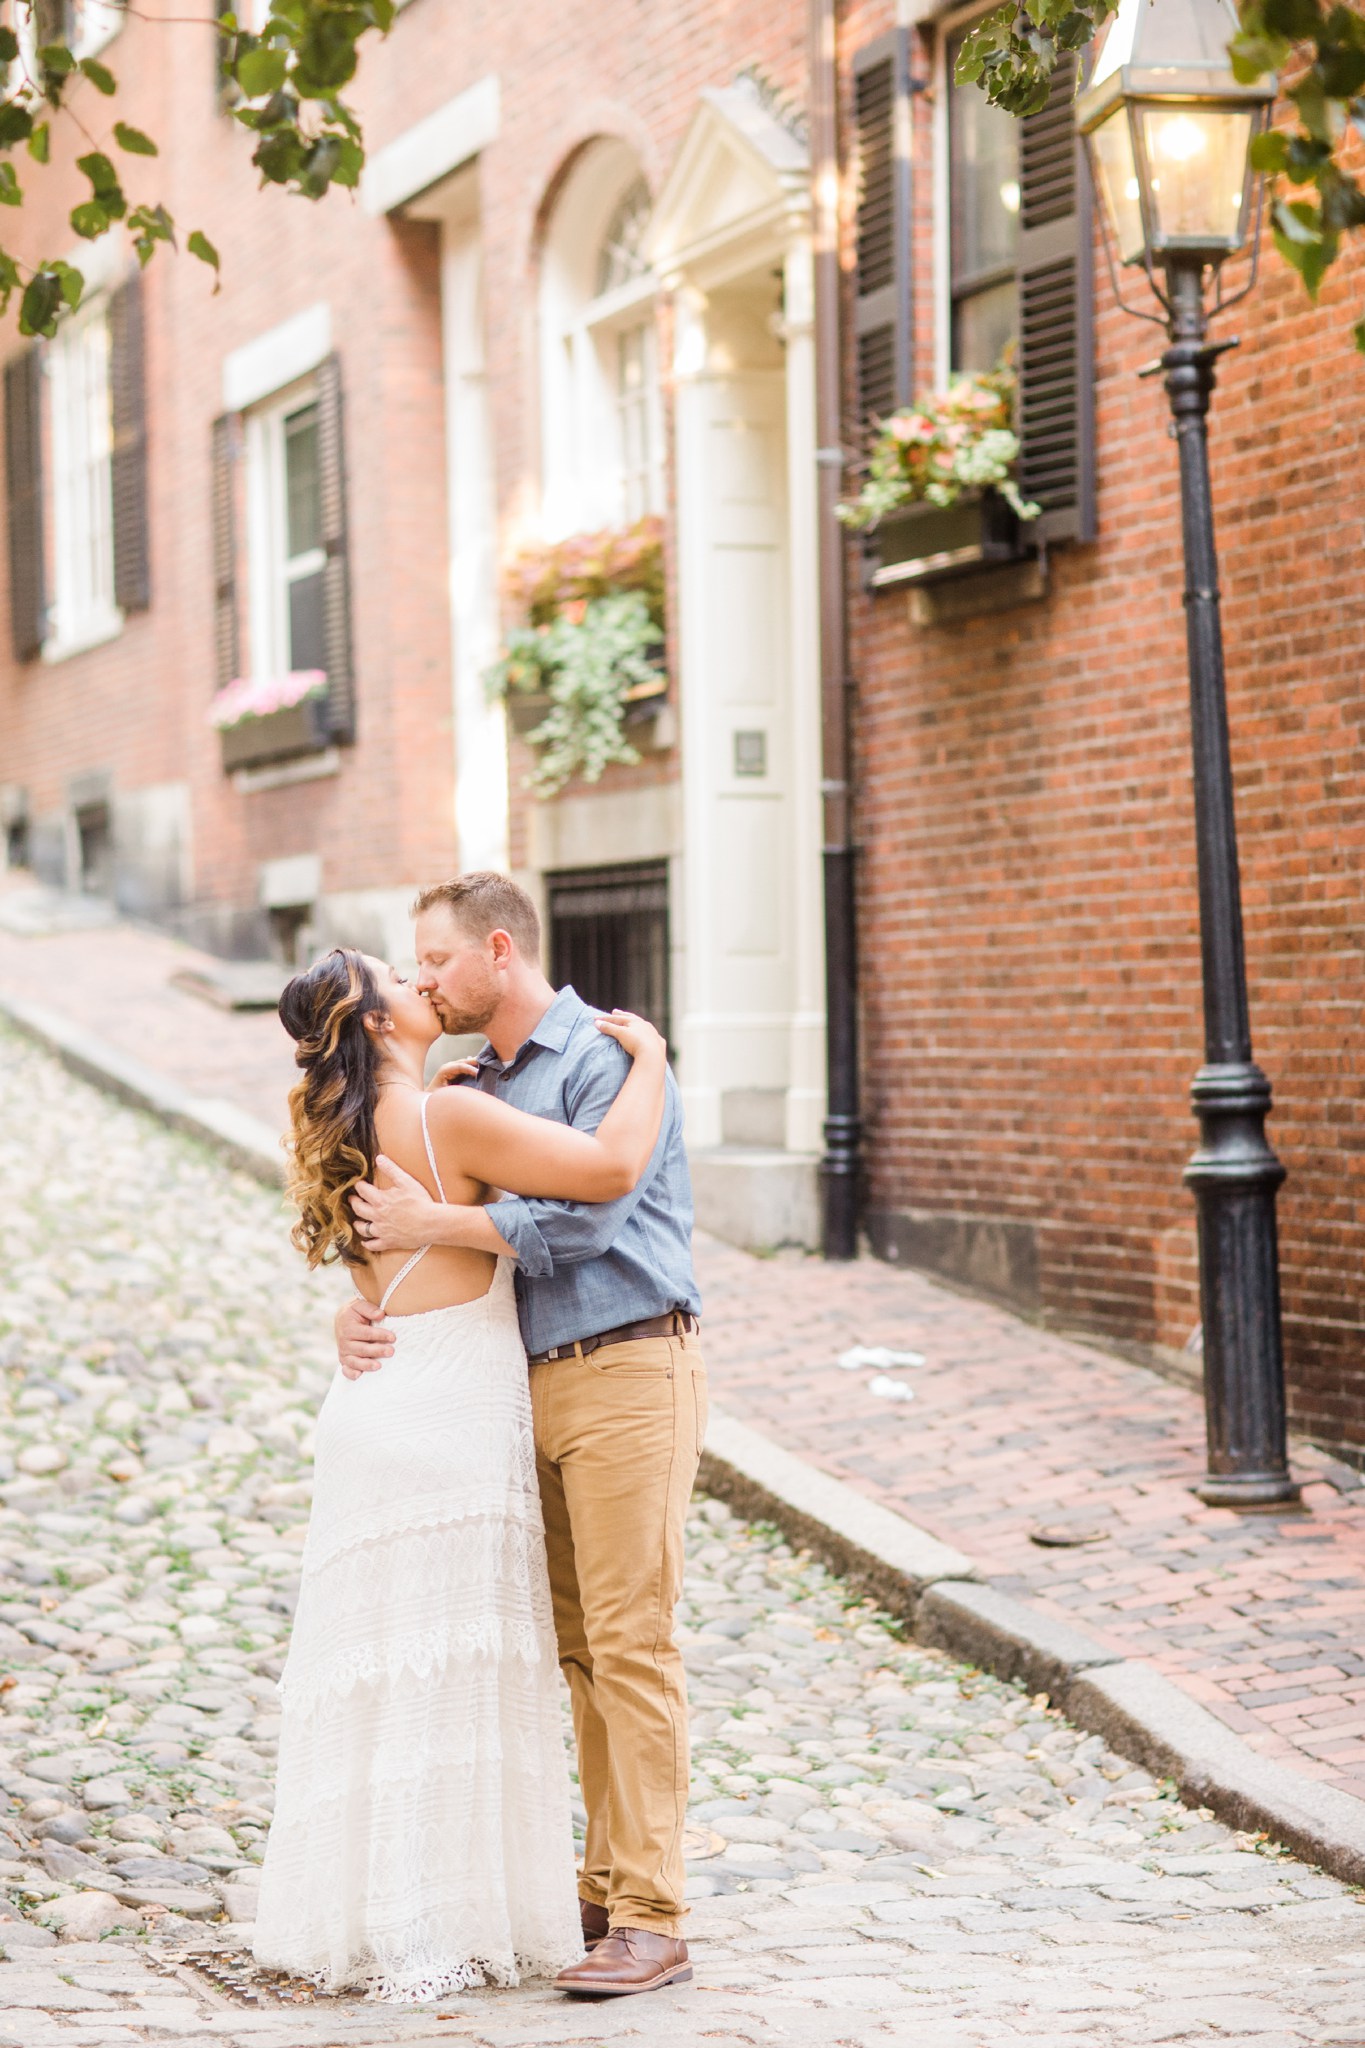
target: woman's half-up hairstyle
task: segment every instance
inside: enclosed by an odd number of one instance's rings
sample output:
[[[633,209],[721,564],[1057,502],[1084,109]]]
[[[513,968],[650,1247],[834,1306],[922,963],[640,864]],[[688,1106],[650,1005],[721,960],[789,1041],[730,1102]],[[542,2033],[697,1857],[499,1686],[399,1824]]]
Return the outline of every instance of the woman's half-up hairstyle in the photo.
[[[290,1236],[312,1267],[337,1261],[362,1264],[366,1255],[356,1233],[349,1197],[356,1183],[372,1176],[377,1147],[374,1120],[381,1052],[377,1036],[365,1027],[366,1016],[387,1015],[386,1005],[364,956],[352,949],[336,948],[287,983],[278,1004],[279,1017],[296,1044],[295,1060],[302,1074],[288,1096],[292,1127],[288,1193],[300,1214]]]

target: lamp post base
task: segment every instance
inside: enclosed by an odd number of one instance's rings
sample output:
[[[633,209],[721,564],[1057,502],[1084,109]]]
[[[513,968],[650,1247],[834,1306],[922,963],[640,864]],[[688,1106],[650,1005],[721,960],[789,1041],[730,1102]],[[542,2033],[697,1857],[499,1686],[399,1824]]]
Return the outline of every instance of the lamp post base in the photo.
[[[1207,1505],[1224,1507],[1245,1512],[1301,1509],[1303,1505],[1300,1485],[1287,1474],[1274,1472],[1262,1474],[1208,1474],[1192,1491]]]

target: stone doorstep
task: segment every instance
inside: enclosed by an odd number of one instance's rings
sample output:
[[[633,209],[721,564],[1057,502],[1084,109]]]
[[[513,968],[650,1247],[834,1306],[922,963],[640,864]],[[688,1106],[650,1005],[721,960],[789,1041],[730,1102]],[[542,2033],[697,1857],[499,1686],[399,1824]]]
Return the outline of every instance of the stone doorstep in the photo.
[[[1145,1661],[1133,1659],[1042,1609],[979,1581],[973,1562],[898,1515],[713,1407],[699,1481],[704,1489],[750,1517],[769,1520],[908,1624],[917,1640],[1048,1697],[1075,1725],[1101,1735],[1117,1753],[1175,1782],[1183,1796],[1241,1831],[1262,1831],[1346,1883],[1365,1884],[1365,1802],[1260,1755],[1205,1707]]]
[[[1119,1753],[1174,1780],[1181,1792],[1238,1829],[1261,1830],[1346,1883],[1365,1884],[1365,1802],[1260,1756],[1204,1707],[1148,1664],[1125,1657],[1041,1610],[980,1582],[971,1559],[714,1407],[700,1477],[704,1489],[750,1516],[768,1519],[911,1626],[918,1639],[1044,1693],[1077,1725],[1101,1735]],[[0,991],[0,1015],[97,1086],[195,1138],[270,1187],[283,1183],[283,1161],[276,1132],[226,1103],[196,1097],[45,1009]]]

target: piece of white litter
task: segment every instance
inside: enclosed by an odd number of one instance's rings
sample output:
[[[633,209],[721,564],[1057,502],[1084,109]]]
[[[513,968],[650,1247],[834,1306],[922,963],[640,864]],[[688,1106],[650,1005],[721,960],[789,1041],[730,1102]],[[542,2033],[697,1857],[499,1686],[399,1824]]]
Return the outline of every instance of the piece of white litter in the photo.
[[[840,1368],[850,1371],[872,1368],[883,1370],[897,1367],[920,1366],[926,1362],[924,1355],[914,1351],[896,1351],[886,1347],[871,1347],[856,1345],[839,1356],[837,1363]]]
[[[895,1380],[882,1373],[868,1382],[868,1391],[875,1396],[891,1399],[908,1400],[915,1398],[913,1389],[903,1381]]]

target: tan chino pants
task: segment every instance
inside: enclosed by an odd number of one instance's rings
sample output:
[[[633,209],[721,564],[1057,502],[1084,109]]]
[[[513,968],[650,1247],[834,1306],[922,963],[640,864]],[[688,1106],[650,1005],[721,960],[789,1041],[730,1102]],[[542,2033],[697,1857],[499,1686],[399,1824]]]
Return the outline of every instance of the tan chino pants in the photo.
[[[611,1924],[677,1935],[685,1912],[682,1840],[690,1774],[685,1683],[681,1657],[673,1638],[673,1610],[681,1591],[685,1517],[700,1455],[707,1409],[705,1368],[696,1335],[643,1339],[531,1367],[530,1384],[559,1659],[570,1687],[587,1828],[580,1896],[608,1908]]]

